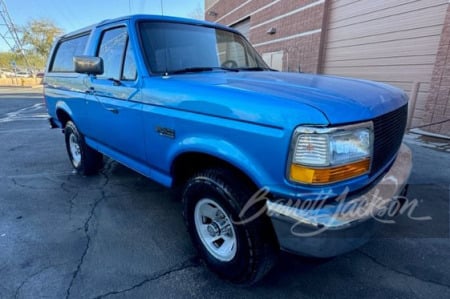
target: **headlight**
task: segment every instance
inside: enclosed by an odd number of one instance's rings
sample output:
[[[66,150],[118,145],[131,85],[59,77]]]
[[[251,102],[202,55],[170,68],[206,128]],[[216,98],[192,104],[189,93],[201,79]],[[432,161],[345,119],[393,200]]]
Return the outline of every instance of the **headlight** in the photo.
[[[372,153],[373,141],[373,126],[372,122],[367,122],[362,124],[333,128],[300,127],[296,129],[293,140],[293,147],[291,151],[291,156],[289,168],[289,177],[292,181],[311,184],[325,184],[343,180],[368,173],[370,169],[370,162]]]
[[[334,134],[330,136],[330,165],[336,165],[350,162],[360,160],[364,158],[369,158],[371,154],[371,131],[368,129],[357,129],[357,130],[346,132]]]

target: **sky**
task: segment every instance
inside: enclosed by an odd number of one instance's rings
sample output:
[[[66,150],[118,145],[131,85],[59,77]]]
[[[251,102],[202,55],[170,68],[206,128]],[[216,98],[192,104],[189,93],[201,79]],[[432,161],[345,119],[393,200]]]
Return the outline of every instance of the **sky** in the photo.
[[[189,17],[199,7],[204,9],[204,0],[4,0],[8,9],[11,19],[16,26],[22,26],[32,19],[48,19],[52,21],[66,33],[104,20],[126,15],[138,13],[153,14],[161,14],[161,2],[164,15],[184,17]],[[5,51],[9,50],[4,41],[0,38],[0,51]]]

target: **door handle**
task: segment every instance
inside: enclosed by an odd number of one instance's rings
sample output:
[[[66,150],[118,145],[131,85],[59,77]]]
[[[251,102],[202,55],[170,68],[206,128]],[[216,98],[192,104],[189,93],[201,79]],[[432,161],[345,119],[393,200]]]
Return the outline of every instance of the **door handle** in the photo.
[[[89,87],[89,89],[84,92],[87,94],[93,95],[95,91],[95,88],[93,87]]]
[[[106,110],[107,110],[114,114],[118,114],[119,113],[119,109],[115,108],[106,108]]]

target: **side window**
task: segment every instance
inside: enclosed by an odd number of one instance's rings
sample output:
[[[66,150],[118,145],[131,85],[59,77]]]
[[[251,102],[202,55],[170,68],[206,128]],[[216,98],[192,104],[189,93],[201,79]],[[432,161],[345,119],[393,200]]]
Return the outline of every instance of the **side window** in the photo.
[[[124,62],[122,77],[121,79],[127,81],[132,81],[136,80],[137,75],[136,64],[131,43],[128,40],[127,47]]]
[[[117,28],[105,31],[102,37],[100,47],[98,51],[98,56],[102,58],[104,63],[104,72],[102,75],[96,76],[100,79],[106,79],[113,78],[118,80],[122,78],[121,74],[122,72],[122,64],[124,56],[126,46],[127,42],[127,31],[125,27]]]
[[[74,72],[74,68],[73,57],[78,55],[82,55],[86,46],[88,38],[88,34],[61,41],[56,50],[54,56],[52,64],[50,68],[50,72]]]
[[[247,59],[245,50],[242,44],[238,42],[232,41],[234,42],[228,42],[225,44],[220,44],[218,45],[220,52],[223,55],[220,55],[220,62],[222,63],[228,60],[231,60],[236,62],[238,67],[242,67],[247,65]]]

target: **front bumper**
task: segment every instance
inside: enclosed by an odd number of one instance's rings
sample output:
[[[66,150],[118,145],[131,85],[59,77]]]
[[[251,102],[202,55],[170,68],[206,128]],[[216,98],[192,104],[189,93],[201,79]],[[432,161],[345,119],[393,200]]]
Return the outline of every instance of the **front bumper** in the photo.
[[[343,194],[331,203],[327,203],[313,208],[301,205],[301,201],[281,202],[267,201],[266,205],[281,248],[287,251],[302,255],[318,257],[332,257],[350,251],[366,243],[374,233],[382,218],[394,203],[396,198],[404,190],[412,168],[412,158],[410,149],[403,143],[390,170],[373,186],[363,194],[350,198]]]

